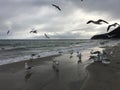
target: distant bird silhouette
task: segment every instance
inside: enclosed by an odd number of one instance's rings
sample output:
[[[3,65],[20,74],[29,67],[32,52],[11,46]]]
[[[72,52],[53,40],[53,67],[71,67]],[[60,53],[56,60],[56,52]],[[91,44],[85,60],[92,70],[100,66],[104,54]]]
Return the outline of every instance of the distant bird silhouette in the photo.
[[[50,4],[59,10],[60,12],[61,10],[62,9],[58,6],[54,4]]]
[[[117,36],[115,34],[111,35],[107,34],[107,36],[109,39],[115,37],[113,36]]]
[[[45,33],[46,34],[44,34],[47,39],[51,38]]]
[[[33,66],[28,66],[28,65],[27,61],[25,64],[25,68],[26,70],[30,70],[32,67]]]
[[[112,26],[116,27],[117,25],[120,26],[118,23],[114,23],[114,24],[109,25],[107,29],[107,33]]]
[[[8,30],[7,33],[7,35],[11,32]]]
[[[103,24],[100,22],[103,22],[107,24],[108,24],[108,22],[104,20],[100,19],[96,21],[90,20],[88,21],[87,24],[92,23],[101,25],[99,24]]]
[[[31,31],[29,32],[31,33],[37,33],[37,29],[36,31],[33,27]]]

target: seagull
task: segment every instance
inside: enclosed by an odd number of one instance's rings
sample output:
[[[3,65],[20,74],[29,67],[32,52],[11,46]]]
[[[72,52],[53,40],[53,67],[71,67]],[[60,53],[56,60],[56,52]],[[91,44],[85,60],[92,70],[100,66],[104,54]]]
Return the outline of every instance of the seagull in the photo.
[[[31,31],[29,32],[31,33],[37,33],[37,29],[36,31],[33,27]]]
[[[79,60],[78,61],[79,64],[81,61],[82,55],[81,52],[78,56]]]
[[[102,52],[98,51],[94,51],[94,53],[92,49],[90,53],[93,54],[100,54]]]
[[[45,32],[44,36],[45,34],[45,37],[49,39],[50,38]]]
[[[53,60],[53,65],[52,66],[54,71],[59,72],[59,61],[57,61]]]
[[[7,35],[11,32],[8,30],[7,33]]]
[[[50,4],[59,10],[60,12],[61,10],[62,9],[58,6],[54,4]]]
[[[25,68],[26,70],[30,70],[32,67],[33,66],[28,66],[28,65],[27,61],[25,64]]]
[[[90,20],[88,21],[87,24],[92,23],[101,25],[99,24],[103,24],[100,22],[103,22],[107,24],[108,24],[108,22],[104,20],[100,19],[96,21]]]
[[[117,25],[120,26],[120,24],[116,23],[109,25],[107,29],[107,33],[112,26],[116,27]]]
[[[117,35],[112,34],[114,35],[111,35],[107,34],[108,39],[109,38],[113,38],[115,36]]]

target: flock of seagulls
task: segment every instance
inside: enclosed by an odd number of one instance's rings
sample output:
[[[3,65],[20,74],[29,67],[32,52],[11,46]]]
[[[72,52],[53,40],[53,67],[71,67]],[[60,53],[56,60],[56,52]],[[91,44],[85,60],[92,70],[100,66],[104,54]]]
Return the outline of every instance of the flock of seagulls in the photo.
[[[102,62],[104,64],[110,64],[111,63],[110,60],[110,58],[109,60],[107,56],[109,55],[104,51],[106,50],[102,50],[102,52],[98,51],[93,51],[93,49],[90,53],[91,55],[89,59],[89,60],[93,60],[95,62]]]
[[[91,20],[90,20],[85,24],[90,24],[91,23],[99,25],[104,24],[102,23],[109,24],[108,22],[102,19],[98,19],[97,21]],[[107,33],[109,31],[111,27],[113,27],[120,26],[120,24],[116,23],[113,24],[109,25],[108,24]],[[62,10],[59,6],[55,4],[51,4],[51,5],[60,11],[62,11]],[[37,34],[37,30],[34,29],[36,28],[32,28],[32,31],[31,29],[30,33],[34,33]],[[45,38],[50,39],[50,38],[46,33],[44,34]],[[10,31],[9,29],[7,32],[7,36],[10,32]],[[84,0],[80,0],[82,1]]]
[[[91,23],[95,24],[100,25],[104,23],[107,24],[109,24],[107,21],[100,19],[96,21],[93,20],[89,20],[86,24],[90,24]],[[111,27],[115,27],[118,26],[119,28],[120,24],[116,23],[113,24],[109,25],[108,25],[107,29],[107,33],[109,31]],[[108,37],[109,37],[109,36],[108,35]],[[111,37],[111,36],[110,35],[110,37]]]

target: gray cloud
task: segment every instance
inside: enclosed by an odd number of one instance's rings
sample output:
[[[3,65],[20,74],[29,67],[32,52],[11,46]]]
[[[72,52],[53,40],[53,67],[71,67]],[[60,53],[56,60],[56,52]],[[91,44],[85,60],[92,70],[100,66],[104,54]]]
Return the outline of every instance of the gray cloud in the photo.
[[[97,26],[90,25],[86,25],[86,20],[90,18],[84,19],[85,18],[81,15],[80,17],[80,14],[73,14],[80,10],[82,10],[82,12],[88,15],[91,14],[94,18],[94,14],[96,11],[99,15],[99,17],[107,19],[108,21],[112,21],[119,20],[119,13],[120,15],[119,5],[120,1],[118,0],[84,0],[82,3],[81,0],[1,0],[0,3],[0,9],[1,7],[0,16],[0,38],[33,38],[40,38],[38,37],[44,38],[44,36],[39,35],[39,33],[51,33],[51,37],[54,38],[90,38],[94,33],[101,33],[105,32],[106,29],[105,26],[101,26],[98,30]],[[30,35],[29,32],[32,27],[36,28],[38,30],[38,35]],[[54,3],[60,6],[62,10],[61,12],[51,5],[53,3]],[[11,30],[11,34],[10,35],[6,35],[6,33],[8,29]],[[104,15],[109,15],[109,17],[108,18],[101,16]],[[56,33],[58,34],[53,34]],[[92,29],[92,33],[91,31]],[[91,36],[90,35],[91,32]]]

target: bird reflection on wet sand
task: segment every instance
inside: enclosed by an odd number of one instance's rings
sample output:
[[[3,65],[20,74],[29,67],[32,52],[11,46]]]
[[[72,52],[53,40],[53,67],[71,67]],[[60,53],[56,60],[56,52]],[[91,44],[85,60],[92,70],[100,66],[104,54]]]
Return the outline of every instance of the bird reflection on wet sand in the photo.
[[[26,82],[31,78],[32,72],[28,71],[26,71],[25,76],[25,82]]]

